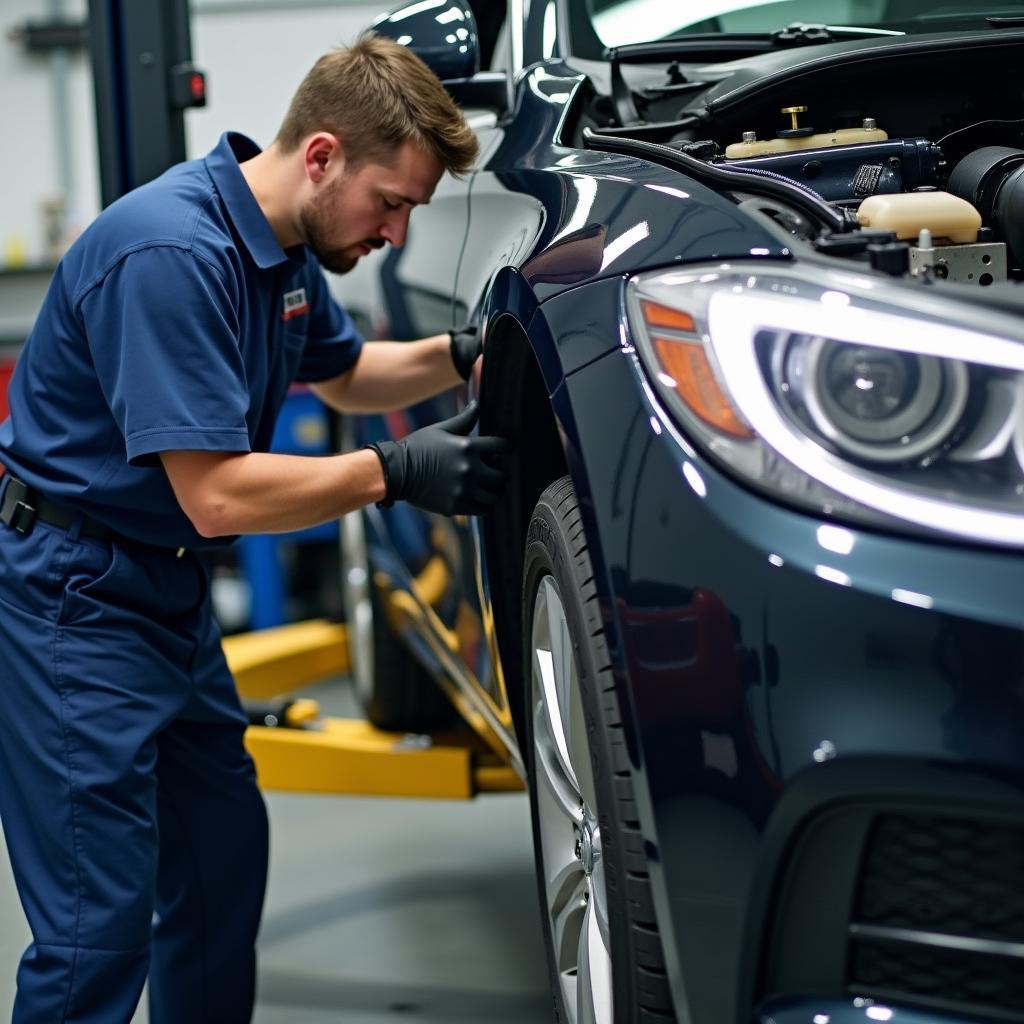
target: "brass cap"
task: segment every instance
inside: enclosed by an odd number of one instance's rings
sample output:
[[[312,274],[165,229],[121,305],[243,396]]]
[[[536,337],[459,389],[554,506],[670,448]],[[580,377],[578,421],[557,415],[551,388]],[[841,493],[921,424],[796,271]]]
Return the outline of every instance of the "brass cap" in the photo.
[[[790,115],[791,121],[791,128],[794,130],[799,129],[798,115],[807,111],[807,105],[800,105],[781,108],[781,113]]]

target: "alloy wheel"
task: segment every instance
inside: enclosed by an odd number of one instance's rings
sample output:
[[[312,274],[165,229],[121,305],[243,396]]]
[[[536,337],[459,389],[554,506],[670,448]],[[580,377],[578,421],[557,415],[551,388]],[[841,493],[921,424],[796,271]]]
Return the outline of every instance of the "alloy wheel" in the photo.
[[[543,891],[563,1005],[570,1024],[613,1024],[613,1004],[607,890],[589,741],[579,687],[578,670],[565,610],[553,577],[547,574],[540,581],[534,606],[532,629],[531,701],[539,835],[544,873]]]

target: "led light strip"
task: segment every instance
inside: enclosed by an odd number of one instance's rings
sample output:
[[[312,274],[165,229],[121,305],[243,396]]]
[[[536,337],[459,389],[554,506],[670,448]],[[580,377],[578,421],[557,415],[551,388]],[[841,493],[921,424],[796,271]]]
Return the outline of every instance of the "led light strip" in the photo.
[[[713,344],[716,329],[731,337],[737,334],[752,340],[760,330],[780,330],[896,351],[963,361],[1024,372],[1024,344],[946,324],[922,321],[854,306],[817,303],[803,299],[783,298],[719,291],[712,295],[707,307]]]
[[[755,345],[757,334],[765,329],[822,336],[835,340],[948,359],[957,359],[1024,373],[1024,345],[948,325],[919,322],[890,314],[847,307],[822,306],[806,301],[755,296],[723,290],[713,293],[708,304],[708,327],[719,370],[734,401],[762,440],[803,472],[834,490],[865,505],[901,519],[964,537],[1007,544],[1024,544],[1024,516],[984,510],[894,489],[873,479],[848,472],[843,463],[815,442],[794,432],[778,410],[762,376]]]

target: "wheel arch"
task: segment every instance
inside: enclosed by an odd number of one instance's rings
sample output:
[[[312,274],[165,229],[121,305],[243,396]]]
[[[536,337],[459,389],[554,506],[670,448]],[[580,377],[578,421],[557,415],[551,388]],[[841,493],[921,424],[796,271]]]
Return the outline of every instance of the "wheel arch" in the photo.
[[[525,706],[524,668],[521,643],[522,629],[521,591],[527,529],[535,506],[545,487],[569,472],[563,431],[559,427],[538,355],[526,330],[515,316],[505,313],[490,321],[480,387],[481,406],[480,433],[510,437],[515,446],[510,465],[509,485],[505,497],[483,521],[484,553],[495,630],[508,698],[520,745],[523,741],[522,723]]]

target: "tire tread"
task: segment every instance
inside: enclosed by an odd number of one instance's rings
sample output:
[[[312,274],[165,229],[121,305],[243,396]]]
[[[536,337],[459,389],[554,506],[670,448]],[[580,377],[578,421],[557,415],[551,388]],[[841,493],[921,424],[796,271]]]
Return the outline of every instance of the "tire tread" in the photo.
[[[570,478],[565,477],[549,486],[541,496],[536,509],[546,505],[557,520],[562,539],[571,556],[567,564],[573,575],[586,634],[592,645],[594,703],[599,707],[613,804],[611,819],[599,811],[601,829],[616,827],[622,862],[605,876],[610,896],[620,891],[626,914],[625,928],[632,953],[634,1005],[631,1024],[675,1024],[677,1017],[674,1013],[665,960],[656,919],[653,893],[644,847],[630,761],[619,705],[611,657],[608,651],[595,576],[590,561],[584,526]],[[527,550],[535,542],[543,540],[535,511],[527,536]]]

